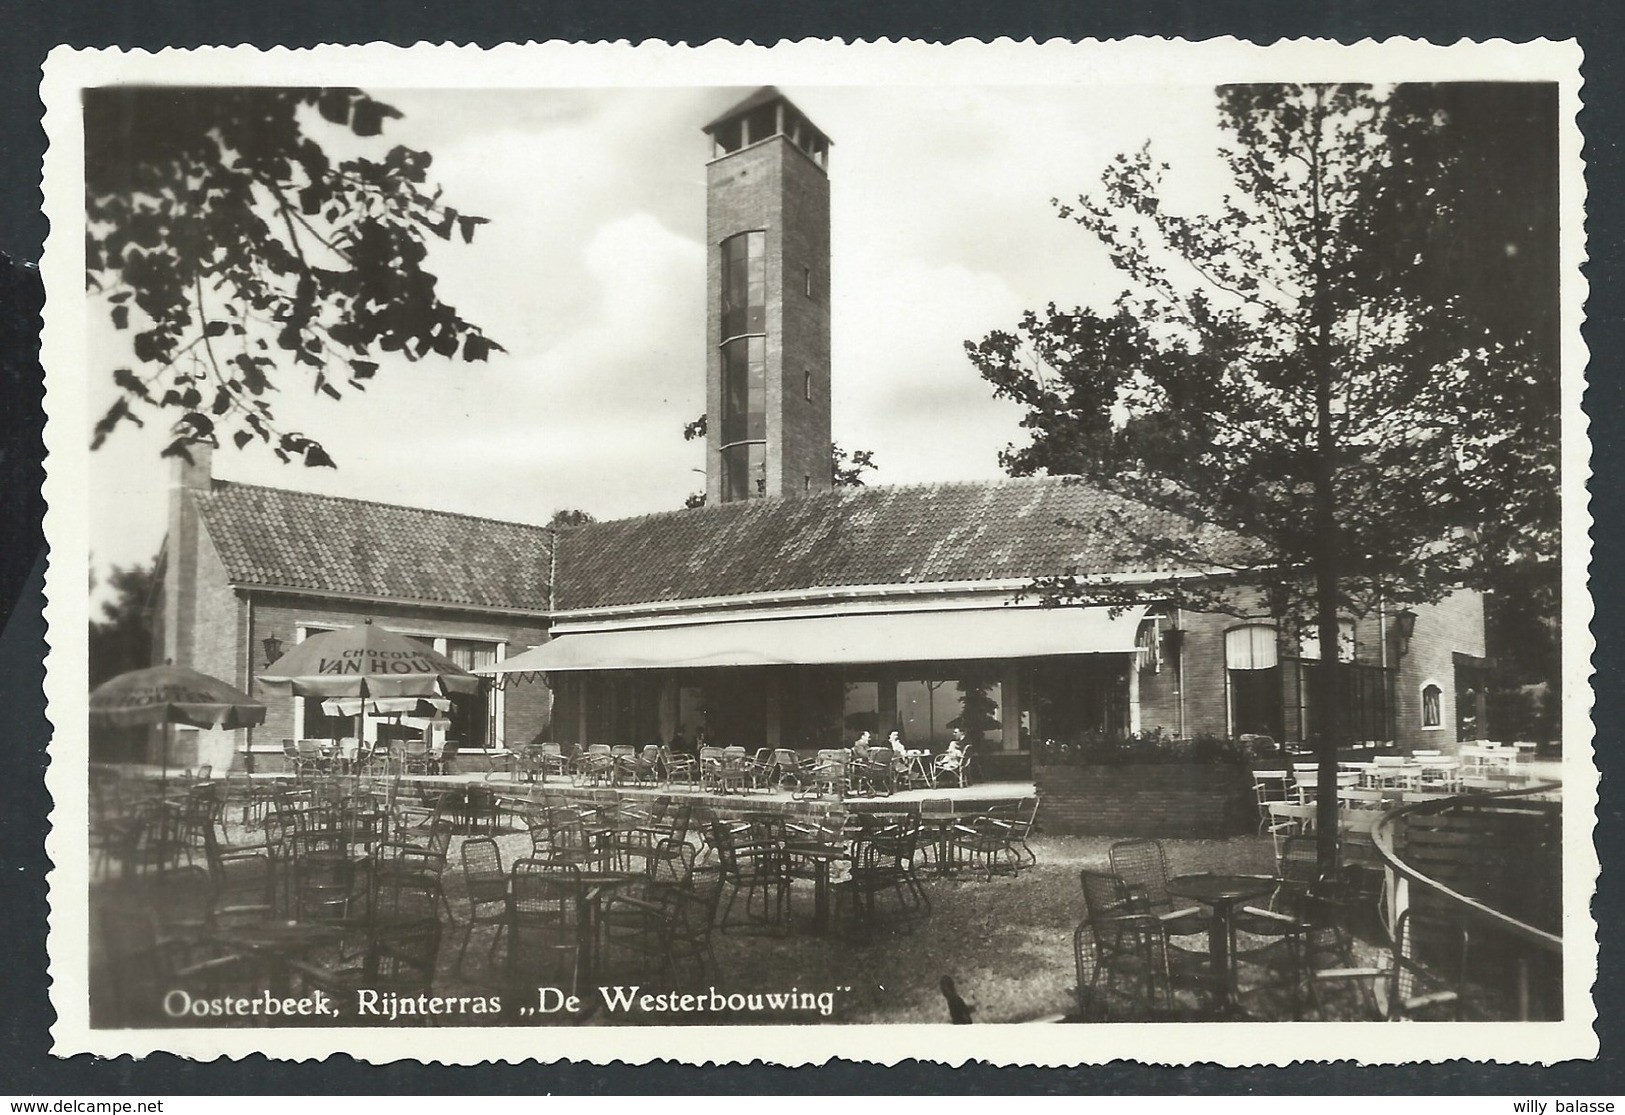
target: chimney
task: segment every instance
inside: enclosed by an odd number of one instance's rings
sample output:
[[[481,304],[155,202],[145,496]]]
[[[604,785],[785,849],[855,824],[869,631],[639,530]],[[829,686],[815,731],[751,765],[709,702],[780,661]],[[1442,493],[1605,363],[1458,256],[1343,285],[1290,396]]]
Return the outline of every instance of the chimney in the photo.
[[[209,492],[212,482],[212,444],[193,443],[187,446],[192,460],[179,456],[172,458],[168,499],[168,524],[162,604],[162,658],[177,665],[194,667],[197,579],[201,532],[195,494]]]
[[[190,443],[186,448],[191,457],[190,461],[181,456],[172,457],[171,489],[183,489],[191,491],[208,491],[212,481],[212,462],[213,444],[208,442]]]

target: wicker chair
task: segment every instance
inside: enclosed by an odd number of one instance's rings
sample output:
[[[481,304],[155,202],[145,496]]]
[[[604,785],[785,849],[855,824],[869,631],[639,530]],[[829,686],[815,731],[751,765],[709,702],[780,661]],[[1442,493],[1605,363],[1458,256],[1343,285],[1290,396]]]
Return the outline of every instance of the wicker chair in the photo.
[[[746,892],[745,918],[760,925],[782,927],[787,921],[790,878],[787,860],[776,847],[755,842],[748,827],[737,827],[718,820],[711,825],[711,843],[718,854],[722,883],[728,890],[728,897],[721,914],[720,929],[725,933],[729,927],[729,916],[741,890]],[[760,911],[755,908],[759,897]]]
[[[1166,939],[1160,920],[1135,908],[1124,880],[1112,873],[1083,868],[1079,875],[1087,913],[1088,934],[1074,932],[1074,948],[1079,971],[1080,1008],[1084,1008],[1084,993],[1101,1010],[1118,1017],[1142,1019],[1170,1012],[1173,1003]]]
[[[488,956],[488,962],[494,959],[497,946],[503,937],[507,920],[506,906],[508,880],[503,868],[500,849],[492,837],[471,837],[462,843],[460,857],[468,905],[468,918],[454,971],[461,976],[463,962],[471,936],[477,925],[496,928]]]
[[[504,982],[516,995],[533,1001],[538,986],[557,986],[576,994],[582,966],[581,946],[584,911],[584,890],[578,869],[572,864],[524,858],[513,865],[507,897],[507,958]]]

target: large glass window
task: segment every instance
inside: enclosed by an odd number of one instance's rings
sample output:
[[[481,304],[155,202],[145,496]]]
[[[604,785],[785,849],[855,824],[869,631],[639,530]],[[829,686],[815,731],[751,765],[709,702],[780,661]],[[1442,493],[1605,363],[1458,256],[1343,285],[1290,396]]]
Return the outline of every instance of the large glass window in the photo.
[[[875,681],[853,681],[845,683],[844,690],[843,715],[844,743],[849,743],[864,731],[879,734],[879,684]]]
[[[498,696],[494,686],[485,683],[477,694],[452,694],[448,738],[464,749],[485,749],[495,746],[496,704]],[[454,663],[469,671],[496,663],[496,643],[482,641],[447,639],[445,653]]]
[[[904,680],[897,682],[897,725],[909,747],[937,749],[945,748],[954,728],[963,729],[968,741],[988,744],[996,749],[1002,747],[1002,721],[1000,717],[1002,690],[1000,683],[982,677],[938,680]]]
[[[1023,736],[1018,745],[1026,748],[1035,740],[1051,739],[1068,744],[1099,738],[1117,739],[1127,733],[1129,724],[1129,669],[1133,666],[1129,656],[1097,654],[1031,660],[1025,665],[1022,689],[1024,710]]]
[[[765,234],[759,230],[736,235],[724,241],[721,247],[722,276],[721,335],[719,339],[723,341],[746,334],[758,334],[765,331],[766,286],[765,253]]]
[[[722,346],[723,411],[721,433],[721,443],[726,445],[749,440],[762,440],[765,436],[765,340],[759,336],[738,338]]]
[[[1457,729],[1457,740],[1468,741],[1488,738],[1485,710],[1486,677],[1483,667],[1474,663],[1465,663],[1458,660],[1454,670]]]
[[[728,502],[763,497],[766,490],[766,453],[765,444],[761,442],[748,442],[727,447],[722,450],[723,480],[723,502]]]
[[[1377,665],[1357,662],[1345,662],[1338,668],[1347,738],[1364,742],[1392,740],[1393,736],[1390,689],[1391,672]],[[1299,665],[1302,737],[1305,742],[1314,740],[1322,729],[1318,704],[1317,675],[1320,665],[1318,661],[1301,661]]]
[[[1225,636],[1226,661],[1231,711],[1231,729],[1233,734],[1261,734],[1280,739],[1282,732],[1282,695],[1275,627],[1255,624],[1230,629]]]

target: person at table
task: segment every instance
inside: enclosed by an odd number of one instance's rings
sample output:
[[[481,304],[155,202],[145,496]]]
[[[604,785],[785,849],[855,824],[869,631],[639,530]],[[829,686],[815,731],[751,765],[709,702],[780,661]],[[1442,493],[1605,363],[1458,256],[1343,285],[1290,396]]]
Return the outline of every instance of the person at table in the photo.
[[[871,733],[865,729],[852,744],[851,751],[854,759],[867,759],[872,738]]]
[[[955,728],[946,746],[946,750],[935,759],[934,766],[937,771],[949,773],[957,771],[962,762],[964,754],[964,733],[962,729]]]
[[[890,732],[887,743],[898,759],[906,758],[906,748],[898,729]]]

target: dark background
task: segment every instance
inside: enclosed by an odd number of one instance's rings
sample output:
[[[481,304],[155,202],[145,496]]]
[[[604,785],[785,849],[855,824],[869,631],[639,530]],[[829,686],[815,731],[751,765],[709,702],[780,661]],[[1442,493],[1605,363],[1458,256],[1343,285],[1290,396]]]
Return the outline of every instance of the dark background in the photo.
[[[1621,110],[1623,5],[1495,0],[1458,3],[1267,0],[1097,0],[1086,5],[1063,0],[824,2],[563,4],[524,0],[484,5],[465,0],[239,5],[212,0],[0,0],[0,252],[10,258],[0,270],[0,618],[10,613],[0,642],[0,868],[0,1094],[298,1093],[1018,1093],[1395,1093],[1573,1095],[1625,1092],[1620,1015],[1609,1008],[1625,995],[1616,953],[1623,907],[1616,874],[1625,854],[1616,782],[1622,771],[1614,725],[1621,720],[1620,595],[1609,578],[1624,518],[1619,495],[1621,386],[1614,367],[1621,340]],[[336,1055],[321,1063],[283,1064],[264,1058],[196,1065],[173,1057],[52,1059],[45,947],[48,798],[42,785],[48,731],[41,692],[44,647],[38,449],[37,262],[46,231],[38,190],[45,140],[38,94],[41,63],[55,44],[149,48],[249,43],[298,47],[325,43],[447,41],[478,44],[547,39],[657,39],[698,44],[717,38],[763,42],[806,37],[955,39],[1006,36],[1037,39],[1161,35],[1199,39],[1231,35],[1258,42],[1309,36],[1352,41],[1403,35],[1446,44],[1465,38],[1577,38],[1586,53],[1582,115],[1588,182],[1590,388],[1594,564],[1606,571],[1594,581],[1597,746],[1604,779],[1596,836],[1605,868],[1594,908],[1603,950],[1596,988],[1600,1060],[1549,1067],[1452,1064],[1379,1068],[1318,1064],[1277,1069],[1157,1068],[1121,1064],[1065,1070],[960,1068],[912,1064],[895,1069],[845,1063],[801,1070],[743,1067],[708,1071],[663,1064],[637,1068],[535,1065],[452,1068],[406,1063],[373,1068]],[[1078,1057],[1090,1056],[1088,1027],[1077,1027]]]

